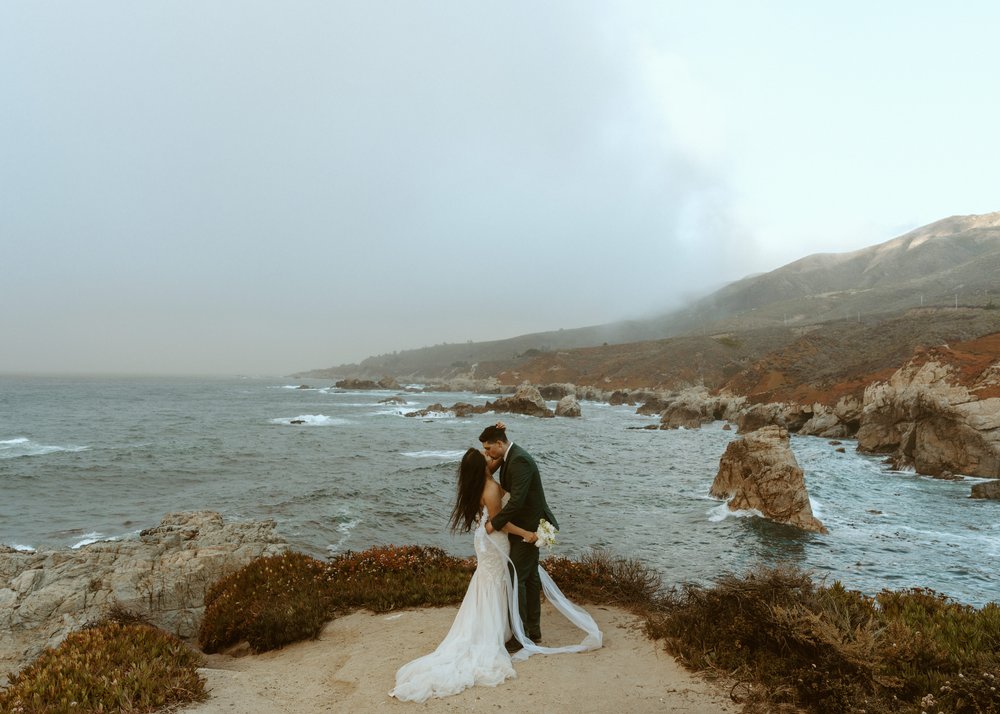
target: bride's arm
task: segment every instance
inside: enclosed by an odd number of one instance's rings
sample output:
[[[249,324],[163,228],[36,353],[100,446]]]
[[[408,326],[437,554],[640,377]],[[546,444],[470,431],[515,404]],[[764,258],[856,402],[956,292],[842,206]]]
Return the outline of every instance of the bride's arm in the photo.
[[[483,501],[487,508],[490,520],[487,520],[486,527],[487,532],[494,532],[490,521],[501,509],[500,488],[487,488],[484,492],[483,497]],[[519,536],[527,543],[534,543],[537,539],[536,533],[526,530],[508,522],[501,530],[506,533]]]

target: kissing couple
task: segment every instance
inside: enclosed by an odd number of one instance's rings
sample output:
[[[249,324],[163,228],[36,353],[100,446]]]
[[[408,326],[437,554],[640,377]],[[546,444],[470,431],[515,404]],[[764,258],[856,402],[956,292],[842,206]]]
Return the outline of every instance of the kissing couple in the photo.
[[[473,685],[495,686],[517,675],[511,662],[524,660],[533,655],[590,651],[602,647],[603,636],[590,614],[566,598],[539,563],[538,525],[544,519],[556,527],[558,523],[547,505],[538,468],[530,454],[507,438],[505,425],[500,422],[485,429],[479,438],[484,450],[469,448],[462,458],[458,473],[457,495],[450,522],[452,532],[474,532],[476,568],[450,630],[435,651],[403,665],[397,672],[395,686],[389,694],[399,700],[423,702],[430,698],[454,695]],[[550,603],[586,635],[580,644],[557,647],[541,647],[540,613],[542,591]],[[499,469],[499,482],[492,476]]]

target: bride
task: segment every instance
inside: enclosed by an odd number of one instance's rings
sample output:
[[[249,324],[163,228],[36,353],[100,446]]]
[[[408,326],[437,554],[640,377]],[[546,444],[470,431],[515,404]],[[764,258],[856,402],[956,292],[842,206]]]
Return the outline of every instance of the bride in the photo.
[[[388,694],[400,700],[422,702],[432,697],[444,697],[456,694],[473,685],[495,686],[516,675],[511,660],[522,660],[535,653],[548,654],[585,651],[602,647],[602,634],[588,613],[567,599],[540,566],[539,572],[545,597],[567,618],[587,634],[581,644],[555,648],[538,646],[526,637],[518,612],[516,583],[511,581],[513,568],[508,568],[510,548],[507,533],[518,535],[530,543],[537,541],[537,535],[509,523],[500,532],[486,533],[485,522],[497,514],[509,496],[492,477],[486,457],[478,449],[470,448],[463,457],[459,468],[458,491],[451,519],[452,531],[470,532],[475,526],[474,541],[477,565],[461,605],[449,632],[434,652],[405,664],[396,672],[396,685]],[[524,647],[511,657],[504,645],[512,635]]]

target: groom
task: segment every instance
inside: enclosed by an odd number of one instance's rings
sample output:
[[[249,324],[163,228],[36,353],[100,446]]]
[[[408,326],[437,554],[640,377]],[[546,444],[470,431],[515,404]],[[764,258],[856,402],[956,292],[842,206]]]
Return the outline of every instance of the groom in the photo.
[[[479,437],[488,458],[500,460],[500,485],[510,496],[508,503],[487,523],[487,530],[500,530],[509,522],[531,532],[536,531],[543,517],[558,529],[558,525],[546,502],[538,468],[534,460],[524,449],[508,441],[503,423],[487,427]],[[541,640],[540,623],[540,605],[541,583],[538,572],[539,548],[515,535],[510,535],[510,557],[517,575],[519,613],[526,635],[536,644]]]

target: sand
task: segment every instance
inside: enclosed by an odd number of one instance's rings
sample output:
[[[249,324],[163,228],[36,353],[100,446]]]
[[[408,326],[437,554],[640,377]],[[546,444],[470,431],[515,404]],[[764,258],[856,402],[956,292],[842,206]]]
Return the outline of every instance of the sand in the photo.
[[[739,711],[723,689],[683,669],[661,646],[645,637],[638,618],[622,610],[591,605],[587,607],[604,633],[604,647],[594,652],[535,657],[514,664],[518,675],[496,687],[473,687],[457,695],[420,704],[400,702],[388,696],[397,669],[406,662],[434,649],[448,630],[458,608],[423,608],[388,614],[357,612],[328,623],[318,640],[297,643],[277,651],[256,655],[239,650],[211,656],[202,672],[207,679],[210,697],[206,702],[182,708],[183,714],[224,714],[262,712],[463,712],[684,712],[703,714]],[[543,633],[546,645],[557,646],[578,642],[581,634],[546,603],[543,607]]]

